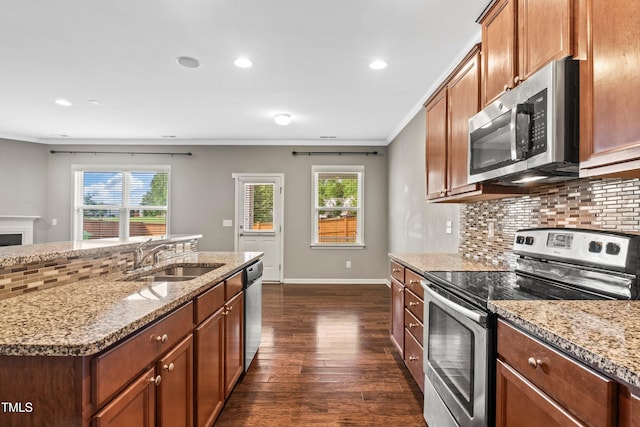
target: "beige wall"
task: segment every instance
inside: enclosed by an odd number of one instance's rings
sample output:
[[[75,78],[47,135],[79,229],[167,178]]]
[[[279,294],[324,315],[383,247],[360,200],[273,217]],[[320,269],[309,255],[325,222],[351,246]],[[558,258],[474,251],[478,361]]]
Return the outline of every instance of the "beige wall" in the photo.
[[[454,253],[458,251],[459,233],[459,207],[455,204],[440,204],[426,203],[425,158],[426,114],[423,108],[392,142],[389,147],[389,164],[388,168],[389,184],[389,251],[395,253],[447,252]],[[452,221],[452,233],[448,235],[445,231],[446,221]]]
[[[348,147],[343,151],[380,151],[380,156],[292,156],[291,151],[334,151],[336,147],[240,146],[47,146],[45,153],[47,174],[40,178],[47,183],[45,190],[49,195],[44,221],[45,229],[40,235],[39,241],[62,241],[71,239],[71,204],[72,182],[71,165],[76,164],[150,164],[171,166],[170,233],[203,233],[200,250],[234,250],[233,228],[223,227],[223,219],[234,219],[234,183],[232,173],[250,172],[257,173],[285,173],[284,280],[304,281],[341,280],[351,281],[384,280],[387,274],[386,261],[388,244],[387,187],[387,164],[386,147]],[[365,164],[365,250],[313,250],[309,247],[311,235],[311,168],[312,164]],[[166,152],[170,151],[193,152],[192,157],[150,155],[138,156],[75,154],[48,154],[48,149],[67,150],[128,151]],[[28,165],[19,153],[14,153],[15,160]],[[50,225],[52,217],[57,219],[58,226]],[[346,260],[351,261],[352,269],[346,269]]]

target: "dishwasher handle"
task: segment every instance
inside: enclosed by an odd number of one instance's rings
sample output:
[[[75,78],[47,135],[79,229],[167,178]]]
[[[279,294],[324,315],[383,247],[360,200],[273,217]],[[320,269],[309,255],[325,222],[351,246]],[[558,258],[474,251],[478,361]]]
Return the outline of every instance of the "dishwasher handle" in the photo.
[[[468,309],[460,305],[459,305],[443,296],[440,295],[433,290],[429,287],[426,281],[422,280],[421,279],[420,283],[425,292],[431,297],[431,299],[442,305],[447,307],[456,312],[477,323],[481,325],[486,325],[487,315],[475,310]]]

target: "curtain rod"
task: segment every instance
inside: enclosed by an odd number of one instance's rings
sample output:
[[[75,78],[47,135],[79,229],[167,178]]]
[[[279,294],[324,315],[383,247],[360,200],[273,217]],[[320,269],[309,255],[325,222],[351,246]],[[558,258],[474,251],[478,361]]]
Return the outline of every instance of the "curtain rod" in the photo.
[[[115,154],[138,155],[159,155],[182,156],[192,156],[192,152],[131,152],[109,151],[68,151],[50,150],[51,154],[92,154],[96,155],[99,154]]]
[[[351,152],[329,151],[313,151],[305,152],[293,151],[292,154],[294,156],[305,155],[309,156],[320,155],[336,155],[340,156],[345,155],[363,155],[367,156],[372,155],[374,156],[379,154],[378,151],[358,152],[357,151]]]

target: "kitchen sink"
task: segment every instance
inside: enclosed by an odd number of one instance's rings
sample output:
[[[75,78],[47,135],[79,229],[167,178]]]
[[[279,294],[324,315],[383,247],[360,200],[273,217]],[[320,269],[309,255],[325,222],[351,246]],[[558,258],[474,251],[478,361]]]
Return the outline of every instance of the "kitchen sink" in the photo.
[[[225,264],[219,263],[202,266],[172,266],[158,271],[150,272],[147,274],[130,280],[149,282],[179,282],[191,280],[203,275],[223,266]]]

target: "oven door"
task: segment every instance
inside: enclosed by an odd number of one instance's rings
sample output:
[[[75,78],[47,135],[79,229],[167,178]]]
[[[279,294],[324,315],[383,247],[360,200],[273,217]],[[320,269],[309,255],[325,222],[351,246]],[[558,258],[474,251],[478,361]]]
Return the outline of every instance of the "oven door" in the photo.
[[[487,314],[480,311],[438,286],[426,281],[421,281],[424,292],[424,357],[425,383],[425,419],[430,426],[458,426],[467,427],[486,426],[488,421],[488,343]]]

